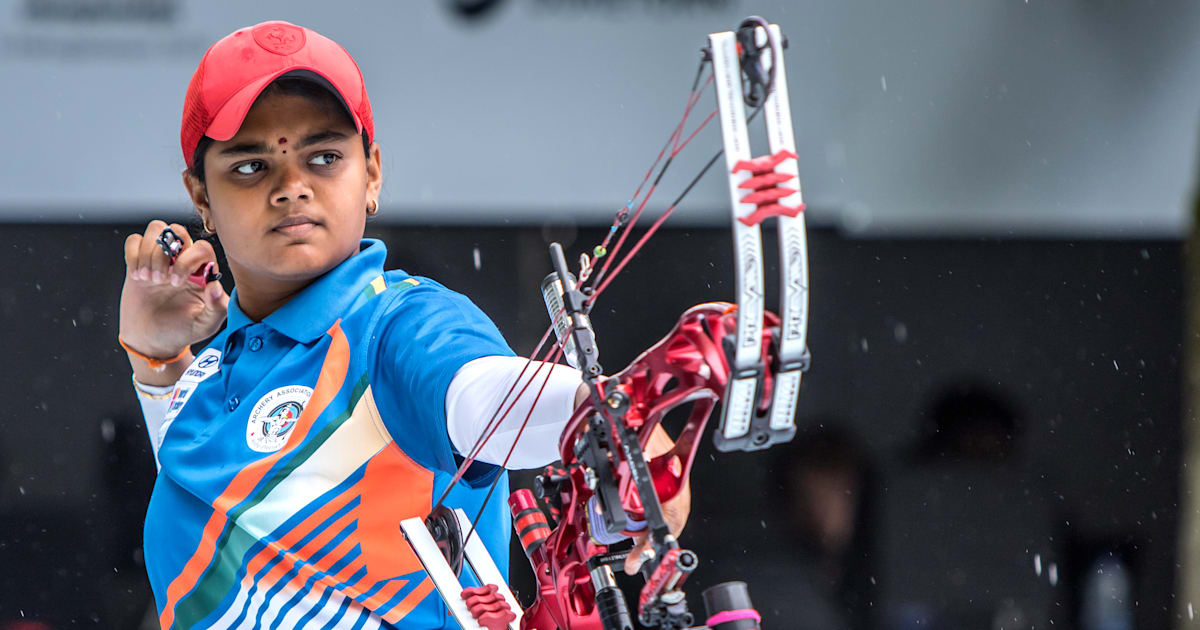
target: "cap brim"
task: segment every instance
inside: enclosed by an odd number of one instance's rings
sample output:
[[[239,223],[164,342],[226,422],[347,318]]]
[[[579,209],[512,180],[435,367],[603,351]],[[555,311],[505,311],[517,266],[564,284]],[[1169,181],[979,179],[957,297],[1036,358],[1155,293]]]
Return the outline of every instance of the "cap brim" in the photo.
[[[273,81],[284,75],[293,76],[314,82],[329,90],[341,103],[353,121],[358,132],[362,133],[362,123],[357,115],[347,104],[342,94],[328,78],[307,67],[297,66],[283,69],[273,74],[265,76],[250,83],[239,90],[223,104],[214,117],[204,135],[218,141],[227,141],[234,137],[240,128],[248,112],[263,90]]]

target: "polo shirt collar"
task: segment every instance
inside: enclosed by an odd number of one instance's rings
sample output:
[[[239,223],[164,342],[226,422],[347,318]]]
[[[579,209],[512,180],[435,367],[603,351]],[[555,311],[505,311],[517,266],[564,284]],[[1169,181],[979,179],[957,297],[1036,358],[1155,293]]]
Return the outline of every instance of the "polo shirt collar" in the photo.
[[[387,252],[384,244],[376,239],[363,239],[360,245],[360,251],[319,278],[264,319],[263,323],[294,340],[301,343],[307,343],[319,338],[341,317],[347,312],[368,284],[382,273]],[[229,302],[227,317],[227,329],[231,332],[254,323],[239,307],[236,287]]]

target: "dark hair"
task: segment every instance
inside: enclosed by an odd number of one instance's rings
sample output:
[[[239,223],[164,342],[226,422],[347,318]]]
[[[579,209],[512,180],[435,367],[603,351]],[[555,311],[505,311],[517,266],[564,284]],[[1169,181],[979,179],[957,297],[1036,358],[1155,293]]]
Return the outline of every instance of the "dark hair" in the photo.
[[[302,78],[285,76],[275,80],[264,89],[259,98],[271,93],[304,97],[320,107],[337,112],[353,126],[353,121],[342,102],[334,94],[324,87],[312,81]],[[215,141],[207,136],[203,136],[198,143],[193,154],[192,167],[188,169],[189,173],[203,184],[205,183],[205,156],[208,149]],[[364,153],[369,159],[370,153],[370,140],[364,127],[361,136]]]

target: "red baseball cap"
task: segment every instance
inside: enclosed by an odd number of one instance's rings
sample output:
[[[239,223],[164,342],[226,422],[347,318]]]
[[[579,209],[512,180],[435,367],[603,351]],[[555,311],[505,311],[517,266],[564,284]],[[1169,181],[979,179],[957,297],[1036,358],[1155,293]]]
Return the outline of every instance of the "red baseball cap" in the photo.
[[[374,130],[371,108],[360,70],[354,60],[340,45],[310,29],[282,21],[270,21],[238,30],[213,44],[205,54],[192,78],[185,98],[181,129],[181,146],[188,169],[193,167],[193,156],[202,136],[221,141],[229,140],[236,134],[249,110],[262,91],[274,80],[284,75],[301,77],[323,85],[339,98],[352,118],[359,134],[365,130],[369,141],[373,141]]]

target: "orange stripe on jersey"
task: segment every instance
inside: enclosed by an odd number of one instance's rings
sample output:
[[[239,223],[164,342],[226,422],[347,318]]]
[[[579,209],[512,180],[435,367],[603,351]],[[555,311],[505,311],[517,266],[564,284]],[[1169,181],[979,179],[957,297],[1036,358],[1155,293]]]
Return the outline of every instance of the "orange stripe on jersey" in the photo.
[[[301,444],[315,421],[342,388],[349,365],[349,345],[338,319],[327,333],[332,339],[313,393],[298,420],[286,445],[278,451],[243,468],[233,479],[214,503],[213,514],[205,525],[197,548],[180,573],[167,588],[166,602],[159,618],[162,629],[169,629],[174,622],[174,609],[181,597],[191,591],[212,561],[218,539],[226,524],[228,511],[247,498],[275,463]]]
[[[361,603],[367,608],[373,611],[377,611],[393,597],[402,588],[410,582],[406,579],[395,579],[389,582],[376,593]]]
[[[432,472],[413,461],[390,439],[388,445],[368,462],[361,484],[362,494],[357,535],[362,547],[363,556],[370,559],[364,585],[370,585],[398,576],[422,570],[422,565],[403,536],[400,526],[402,520],[417,516],[424,517],[431,509],[434,476]],[[372,399],[368,399],[369,408],[374,417],[379,418]],[[363,397],[372,396],[369,390]]]
[[[401,619],[414,609],[433,589],[433,583],[427,575],[420,584],[399,603],[391,610],[381,617],[389,623],[394,624],[398,623]]]
[[[343,583],[364,567],[364,560],[360,557],[349,563],[340,571],[333,575],[323,575],[318,578],[312,589],[312,597],[319,597],[327,590],[332,589],[336,592],[340,591],[349,597],[354,598],[361,594],[351,589],[347,589],[343,588]]]
[[[271,588],[285,575],[294,569],[299,559],[309,558],[355,520],[355,515],[353,509],[337,520],[294,553],[286,553],[282,555],[280,561],[269,570],[267,574],[258,579],[259,589],[265,591]],[[304,566],[298,573],[304,573]],[[308,575],[315,573],[313,569]]]
[[[247,584],[253,581],[255,575],[272,558],[286,554],[289,549],[314,530],[317,526],[360,494],[357,482],[341,494],[334,498],[315,512],[278,540],[270,543],[249,561],[242,582]]]
[[[339,586],[344,583],[364,566],[365,563],[361,556],[348,564],[339,572],[331,576],[337,586]]]
[[[353,535],[349,535],[317,563],[304,563],[290,580],[285,585],[284,590],[288,592],[294,592],[300,589],[309,578],[319,572],[325,574],[337,561],[342,559],[357,544]],[[289,553],[279,565],[287,564],[291,567],[295,566],[297,556]],[[317,581],[325,582],[329,575],[322,575]],[[309,557],[313,554],[309,553],[300,557]],[[341,580],[332,581],[333,585]]]

